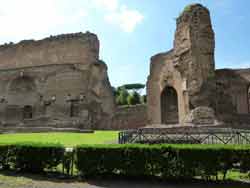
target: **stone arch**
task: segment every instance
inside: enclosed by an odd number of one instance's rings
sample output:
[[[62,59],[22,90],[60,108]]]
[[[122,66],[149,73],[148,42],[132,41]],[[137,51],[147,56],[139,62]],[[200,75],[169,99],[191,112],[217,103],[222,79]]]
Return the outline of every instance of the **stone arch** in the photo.
[[[36,101],[36,92],[37,88],[36,86],[35,79],[29,76],[20,76],[16,78],[9,83],[7,97],[8,104],[13,105],[25,106],[26,105],[34,105]]]
[[[35,88],[35,83],[33,79],[31,77],[27,76],[22,76],[15,78],[11,83],[9,89],[10,92],[21,92],[25,91],[25,92],[34,90]]]
[[[175,88],[171,86],[166,86],[161,93],[161,123],[164,124],[177,124],[179,121],[179,117],[178,100],[178,96],[177,92]]]

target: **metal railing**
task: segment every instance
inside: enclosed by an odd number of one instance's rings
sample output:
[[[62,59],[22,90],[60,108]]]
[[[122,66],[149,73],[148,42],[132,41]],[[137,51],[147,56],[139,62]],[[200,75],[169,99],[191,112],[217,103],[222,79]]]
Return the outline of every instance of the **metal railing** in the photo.
[[[119,144],[132,143],[146,143],[153,144],[160,143],[181,144],[185,143],[190,144],[250,144],[250,130],[239,129],[223,128],[209,128],[201,129],[203,128],[186,130],[185,131],[176,129],[175,130],[171,129],[152,128],[148,129],[143,129],[123,131],[119,133]]]

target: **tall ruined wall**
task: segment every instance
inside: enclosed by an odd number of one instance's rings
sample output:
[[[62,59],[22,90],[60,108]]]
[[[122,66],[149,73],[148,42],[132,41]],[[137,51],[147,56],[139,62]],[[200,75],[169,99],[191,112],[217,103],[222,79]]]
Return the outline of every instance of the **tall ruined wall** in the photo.
[[[231,114],[245,114],[249,115],[250,111],[249,104],[250,94],[249,96],[250,78],[250,69],[240,69],[236,70],[228,69],[219,69],[217,70],[216,71],[216,104],[217,104],[216,109],[217,112],[222,115],[226,113],[230,115]]]
[[[173,63],[176,68],[181,74],[181,76],[187,80],[187,89],[189,97],[190,109],[192,109],[198,106],[212,106],[214,102],[213,101],[213,94],[215,86],[214,77],[215,64],[214,61],[214,51],[215,45],[214,34],[211,23],[210,16],[208,9],[199,4],[194,4],[186,7],[177,20],[177,28],[175,33],[174,48],[174,52],[175,58]]]
[[[150,74],[147,81],[147,102],[148,106],[147,108],[148,124],[158,124],[163,123],[164,116],[162,112],[163,105],[162,96],[166,88],[170,86],[175,90],[177,94],[178,106],[178,115],[176,114],[179,118],[180,123],[185,116],[188,111],[187,94],[185,91],[186,80],[182,78],[180,72],[175,68],[173,63],[174,55],[173,50],[165,53],[161,53],[156,55],[151,58],[150,70]],[[170,98],[165,101],[171,100]]]
[[[69,34],[54,36],[44,39],[36,41],[32,40],[25,40],[20,42],[16,44],[11,44],[13,43],[2,45],[0,47],[0,69],[11,69],[16,68],[29,67],[52,64],[75,64],[79,63],[87,65],[97,61],[99,57],[99,42],[97,36],[94,34],[88,32],[86,33],[81,33]]]
[[[250,81],[250,68],[245,68],[247,69],[236,69],[232,70],[238,75],[240,76],[238,77],[240,77],[244,80],[249,83]]]
[[[88,32],[84,34],[81,33],[61,35],[44,39],[39,41],[24,41],[17,44],[11,44],[0,46],[0,99],[1,103],[0,108],[0,125],[8,126],[11,124],[15,126],[25,125],[34,126],[55,126],[81,128],[92,128],[102,122],[104,118],[112,119],[115,108],[114,95],[108,77],[106,64],[99,59],[99,42],[97,36]],[[51,101],[53,97],[56,101]]]
[[[175,116],[178,118],[177,122],[181,123],[185,121],[185,117],[190,113],[190,111],[200,106],[214,107],[215,74],[214,61],[214,48],[215,44],[214,39],[214,34],[211,23],[209,12],[206,8],[199,4],[195,4],[186,7],[176,21],[176,29],[173,49],[165,53],[161,53],[156,55],[151,58],[150,69],[150,74],[147,83],[148,105],[148,123],[155,124],[164,123],[168,122],[164,116]],[[170,94],[170,90],[176,92],[177,97],[177,106],[173,106],[167,101],[172,99],[166,97]],[[167,113],[171,111],[171,109],[178,108],[178,110],[174,110],[172,111],[179,114]]]
[[[172,54],[172,50],[170,52],[158,54],[150,58],[150,74],[147,79],[147,102],[148,106],[147,111],[147,119],[149,124],[160,124],[161,122],[161,104],[160,95],[162,91],[163,85],[164,84],[160,82],[162,76],[159,75],[164,74],[162,71],[165,65],[165,61],[173,59],[171,58]]]
[[[18,123],[23,121],[23,107],[28,106],[32,106],[33,115],[32,119],[38,119],[45,116],[51,119],[63,119],[74,120],[70,118],[70,103],[66,101],[68,94],[74,99],[78,99],[80,95],[84,95],[84,101],[80,102],[79,107],[79,119],[86,127],[87,119],[92,122],[92,124],[97,122],[104,116],[112,117],[115,107],[113,94],[107,75],[107,70],[106,66],[103,62],[99,62],[92,65],[87,69],[80,64],[76,65],[69,64],[59,65],[51,65],[36,67],[31,67],[4,71],[0,71],[0,88],[1,98],[3,97],[6,101],[6,103],[1,104],[0,113],[0,118],[2,122],[14,122]],[[50,100],[52,96],[56,97],[56,102],[48,106],[44,106],[44,101]]]
[[[153,124],[167,124],[172,121],[173,117],[177,117],[179,123],[186,124],[198,122],[202,124],[213,124],[224,122],[234,124],[250,122],[250,73],[249,69],[241,69],[235,70],[227,69],[215,70],[214,53],[215,43],[214,34],[211,23],[210,16],[208,9],[199,4],[194,4],[186,7],[176,21],[176,29],[173,49],[165,53],[161,53],[156,55],[151,58],[150,69],[150,74],[147,81],[148,109],[147,113],[148,117],[148,123]]]

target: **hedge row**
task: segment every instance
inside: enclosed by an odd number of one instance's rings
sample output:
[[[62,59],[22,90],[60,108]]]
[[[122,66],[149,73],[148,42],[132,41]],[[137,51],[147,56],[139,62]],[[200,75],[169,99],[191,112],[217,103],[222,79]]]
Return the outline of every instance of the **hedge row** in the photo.
[[[11,168],[13,169],[31,172],[41,172],[45,170],[46,169],[51,169],[58,166],[62,161],[63,160],[64,152],[64,148],[62,145],[56,144],[49,144],[27,143],[19,143],[21,144],[7,145],[0,145],[0,169],[7,169]]]
[[[74,150],[74,162],[76,167],[80,174],[86,177],[90,177],[112,175],[117,175],[135,177],[153,176],[171,179],[179,178],[188,179],[193,178],[198,176],[207,179],[213,177],[217,177],[220,172],[226,177],[227,170],[236,169],[246,172],[250,172],[250,146],[207,145],[189,145],[94,145],[90,146],[86,145],[76,147]],[[62,145],[52,144],[41,144],[23,143],[25,144],[7,145],[0,145],[0,169],[13,168],[11,169],[33,172],[41,172],[47,169],[51,169],[56,168],[59,164],[64,163],[65,168],[70,168],[70,160],[66,160],[68,155]]]
[[[199,176],[205,179],[209,179],[212,177],[218,177],[218,173],[223,173],[225,179],[227,171],[236,168],[245,172],[250,170],[250,146],[229,146],[207,145],[129,145],[115,145],[111,146],[103,145],[101,146],[78,146],[76,149],[76,161],[75,159],[76,166],[83,176],[88,177],[108,175],[118,175],[134,177],[154,176],[171,179],[179,178],[188,179]]]

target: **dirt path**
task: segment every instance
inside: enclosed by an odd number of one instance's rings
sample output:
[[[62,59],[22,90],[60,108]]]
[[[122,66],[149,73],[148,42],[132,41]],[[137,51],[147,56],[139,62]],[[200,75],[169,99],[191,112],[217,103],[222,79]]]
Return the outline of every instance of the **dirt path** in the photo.
[[[0,188],[237,188],[249,188],[250,184],[233,183],[229,184],[223,185],[222,184],[218,185],[202,183],[195,183],[191,184],[183,183],[182,185],[180,181],[178,184],[169,183],[165,182],[150,181],[144,180],[145,181],[125,180],[118,180],[114,181],[110,180],[91,180],[86,182],[61,180],[41,177],[39,176],[35,176],[31,175],[27,176],[20,176],[14,175],[16,176],[0,175]]]

